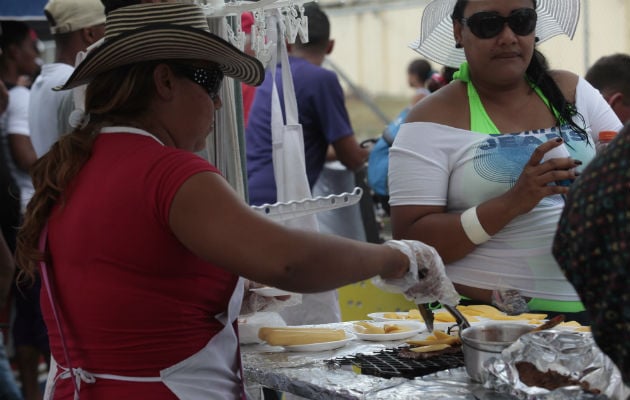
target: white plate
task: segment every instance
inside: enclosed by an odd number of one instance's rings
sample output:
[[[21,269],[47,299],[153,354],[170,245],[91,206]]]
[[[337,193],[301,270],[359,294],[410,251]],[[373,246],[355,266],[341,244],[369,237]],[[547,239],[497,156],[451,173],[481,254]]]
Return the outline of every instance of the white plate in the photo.
[[[249,289],[250,291],[255,293],[261,296],[267,297],[286,296],[293,294],[294,293],[290,292],[280,289],[272,287],[260,287],[258,288],[253,288]]]
[[[317,352],[321,351],[332,350],[343,347],[348,343],[356,338],[355,336],[346,332],[346,338],[338,341],[308,344],[303,345],[299,345],[283,346],[286,350],[294,352]]]
[[[368,317],[376,321],[389,321],[387,322],[396,321],[412,321],[423,322],[418,319],[411,319],[407,318],[409,312],[376,312],[374,313],[367,314]],[[395,318],[385,317],[385,314],[395,314],[400,316],[402,318]]]
[[[378,327],[382,327],[386,324],[393,325],[398,325],[403,327],[410,328],[410,330],[396,333],[372,334],[363,333],[356,331],[356,329],[353,325],[354,333],[359,339],[370,341],[387,341],[407,339],[414,336],[425,329],[425,325],[418,321],[409,320],[405,321],[398,320],[396,321],[383,321],[369,322],[370,324]]]

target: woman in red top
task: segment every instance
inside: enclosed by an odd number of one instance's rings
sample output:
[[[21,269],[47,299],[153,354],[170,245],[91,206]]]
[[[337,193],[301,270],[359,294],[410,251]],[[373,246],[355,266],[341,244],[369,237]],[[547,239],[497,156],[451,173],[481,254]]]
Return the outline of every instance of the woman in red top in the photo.
[[[261,63],[209,32],[203,9],[193,4],[159,3],[123,7],[108,14],[105,43],[90,52],[64,86],[65,90],[87,82],[84,124],[59,140],[32,170],[36,193],[29,205],[20,237],[18,256],[24,271],[34,276],[40,259],[43,282],[42,308],[49,332],[53,362],[46,393],[48,399],[70,399],[75,393],[84,399],[244,399],[240,368],[236,322],[243,294],[243,278],[297,292],[319,292],[378,275],[385,278],[402,278],[417,268],[416,253],[396,250],[401,243],[382,246],[285,228],[249,209],[213,166],[193,153],[202,149],[213,127],[215,111],[222,105],[218,92],[224,75],[258,86],[265,75]],[[444,275],[437,262],[421,267]],[[427,276],[416,287],[433,285]],[[438,293],[427,289],[426,294],[439,298]],[[446,277],[444,287],[454,292]],[[404,244],[413,250],[413,242]]]

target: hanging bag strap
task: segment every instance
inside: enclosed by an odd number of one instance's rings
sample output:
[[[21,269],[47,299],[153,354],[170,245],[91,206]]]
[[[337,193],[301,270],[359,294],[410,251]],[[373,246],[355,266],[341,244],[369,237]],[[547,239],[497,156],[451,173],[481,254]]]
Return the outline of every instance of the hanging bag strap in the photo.
[[[274,28],[268,31],[269,41],[272,41],[271,61],[269,67],[271,73],[272,85],[271,126],[272,124],[272,136],[277,135],[281,132],[283,126],[285,125],[282,113],[282,107],[279,96],[276,81],[279,45],[278,40],[280,36],[277,30],[277,25],[278,23],[275,16],[271,16],[269,19],[268,24]],[[276,137],[272,137],[273,141],[280,140]]]
[[[285,40],[286,34],[286,29],[282,15],[280,10],[275,10],[278,14],[279,27],[278,42],[281,63],[284,104],[286,121],[286,125],[295,125],[299,124],[298,115],[298,109],[292,73],[289,61],[287,45]]]
[[[285,39],[285,29],[282,21],[282,17],[279,10],[277,10],[278,15],[271,17],[271,23],[276,28],[269,31],[270,39],[274,42],[270,67],[271,71],[272,85],[272,103],[275,107],[272,106],[272,124],[276,124],[276,126],[287,125],[299,125],[297,100],[288,56],[288,51]],[[280,54],[281,72],[282,86],[284,102],[284,119],[279,111],[283,109],[279,98],[276,81],[276,76],[278,60],[278,54]]]
[[[43,259],[39,263],[41,272],[41,276],[51,307],[62,345],[64,358],[72,380],[74,388],[74,399],[79,400],[79,384],[77,380],[78,376],[76,376],[73,370],[64,334],[61,325],[60,316],[58,312],[56,303],[54,300],[55,296],[53,295],[49,277],[47,264]],[[48,223],[46,223],[41,232],[39,240],[39,250],[44,255],[47,245],[48,227]]]

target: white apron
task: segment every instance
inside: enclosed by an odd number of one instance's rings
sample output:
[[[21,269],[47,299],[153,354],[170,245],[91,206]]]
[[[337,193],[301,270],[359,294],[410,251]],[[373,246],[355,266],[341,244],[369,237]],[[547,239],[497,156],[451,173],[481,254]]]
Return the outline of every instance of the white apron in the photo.
[[[81,368],[73,367],[73,373],[71,374],[68,368],[59,366],[52,356],[44,397],[44,400],[53,400],[56,383],[60,379],[71,379],[73,374],[75,378],[76,388],[75,399],[79,399],[81,382],[91,384],[95,383],[99,379],[107,379],[132,382],[162,382],[181,400],[192,400],[218,398],[223,399],[244,399],[238,339],[233,323],[237,318],[240,310],[243,293],[243,278],[239,279],[228,305],[228,311],[214,317],[224,324],[224,328],[211,339],[203,349],[176,364],[161,370],[159,377],[134,377],[109,374],[94,374]]]

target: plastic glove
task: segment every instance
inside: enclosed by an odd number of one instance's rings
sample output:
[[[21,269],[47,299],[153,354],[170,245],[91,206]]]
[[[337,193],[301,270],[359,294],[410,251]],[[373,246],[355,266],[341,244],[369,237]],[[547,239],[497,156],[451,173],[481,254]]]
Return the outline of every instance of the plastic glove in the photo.
[[[518,290],[507,288],[501,288],[492,291],[492,305],[509,315],[518,315],[523,313],[530,312],[527,303]]]
[[[407,299],[413,301],[418,304],[436,301],[453,306],[459,303],[460,297],[449,278],[445,275],[445,269],[442,259],[434,248],[422,242],[410,240],[390,240],[383,243],[402,252],[410,259],[410,269],[404,277],[395,279],[384,279],[378,276],[371,279],[374,285],[386,291],[397,293],[403,293]]]
[[[276,312],[290,306],[294,306],[302,303],[302,294],[296,293],[292,293],[287,296],[279,296],[275,297],[271,296],[263,296],[249,290],[249,289],[261,287],[265,286],[252,281],[246,281],[245,290],[240,313],[242,315],[251,314],[257,312]]]

